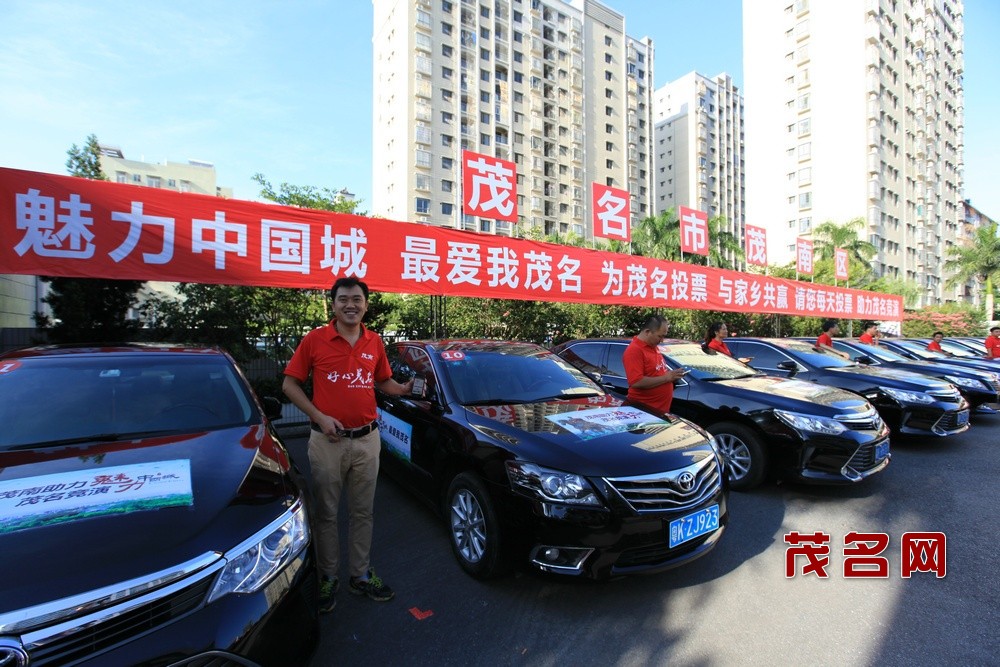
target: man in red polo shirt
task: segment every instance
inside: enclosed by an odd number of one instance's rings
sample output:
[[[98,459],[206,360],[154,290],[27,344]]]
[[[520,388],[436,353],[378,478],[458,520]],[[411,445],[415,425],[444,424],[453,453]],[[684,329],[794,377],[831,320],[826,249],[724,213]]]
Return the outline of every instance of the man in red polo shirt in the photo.
[[[990,330],[990,335],[985,338],[985,346],[988,357],[992,359],[1000,359],[1000,327],[992,327]]]
[[[623,362],[629,387],[626,399],[631,403],[637,403],[664,413],[669,412],[673,394],[673,383],[686,373],[683,369],[669,370],[657,346],[667,336],[667,320],[659,315],[651,315],[644,323],[641,330],[633,339],[623,354]]]
[[[863,332],[859,337],[859,342],[870,345],[877,345],[877,341],[876,337],[878,332],[878,326],[875,322],[865,321],[862,325]]]
[[[331,611],[335,605],[335,594],[339,586],[339,548],[338,509],[342,491],[346,491],[349,508],[349,587],[351,592],[380,601],[390,600],[394,594],[370,566],[374,500],[379,464],[380,440],[377,424],[377,407],[374,389],[393,395],[407,395],[412,387],[412,381],[402,385],[393,380],[382,339],[362,325],[368,302],[368,285],[353,277],[337,279],[331,290],[335,318],[327,325],[313,330],[305,336],[285,369],[283,391],[311,420],[308,454],[311,467],[315,537],[321,578],[319,599],[321,612]],[[313,399],[309,399],[301,385],[312,375]]]
[[[822,332],[818,337],[815,347],[831,352],[841,357],[848,358],[847,354],[834,349],[832,337],[839,333],[839,325],[837,319],[825,319],[822,324]]]
[[[926,350],[933,351],[944,354],[941,344],[942,339],[943,340],[944,336],[943,332],[937,331],[933,333],[931,342],[929,340]]]

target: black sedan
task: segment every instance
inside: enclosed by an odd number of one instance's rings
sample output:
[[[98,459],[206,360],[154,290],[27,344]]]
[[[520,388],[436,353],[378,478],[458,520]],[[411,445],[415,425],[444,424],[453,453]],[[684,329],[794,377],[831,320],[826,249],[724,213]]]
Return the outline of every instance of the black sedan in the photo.
[[[995,373],[959,365],[922,360],[910,359],[889,349],[884,345],[868,345],[853,339],[834,338],[833,343],[834,348],[847,354],[851,360],[871,367],[891,368],[909,371],[937,378],[954,385],[968,402],[971,408],[975,409],[987,403],[996,403],[1000,398],[1000,380]]]
[[[872,404],[895,433],[947,436],[963,432],[969,428],[969,405],[953,385],[933,378],[906,371],[862,366],[833,353],[815,347],[810,343],[791,339],[727,338],[727,345],[736,357],[752,357],[750,365],[756,369],[771,375],[797,378],[853,391],[862,395]]]
[[[399,380],[416,375],[414,395],[406,397],[379,396],[383,470],[444,513],[457,562],[472,576],[484,578],[501,574],[510,563],[526,562],[543,571],[596,578],[665,569],[697,559],[716,545],[727,521],[727,490],[722,459],[709,436],[696,426],[678,418],[652,414],[624,405],[562,359],[535,344],[493,341],[415,341],[389,345],[390,362]]]
[[[280,405],[272,398],[266,413],[230,357],[218,349],[125,345],[96,348],[37,347],[0,356],[0,527],[0,568],[5,574],[0,601],[0,665],[168,665],[176,663],[285,665],[306,663],[318,640],[317,579],[301,480],[268,421],[280,414]]]
[[[885,468],[890,461],[888,429],[870,403],[855,393],[796,380],[766,376],[728,356],[706,351],[699,345],[683,341],[664,341],[659,348],[670,368],[687,368],[689,373],[676,382],[671,411],[703,427],[713,434],[727,464],[727,471],[732,489],[749,489],[761,482],[769,469],[784,476],[812,483],[855,483]],[[629,339],[591,339],[566,342],[552,350],[596,379],[609,391],[624,398],[628,389],[622,357]]]
[[[888,349],[908,358],[929,361],[935,363],[977,369],[998,375],[1000,380],[1000,361],[993,360],[972,354],[962,356],[927,350],[925,342],[909,339],[890,338],[880,340],[880,344]]]

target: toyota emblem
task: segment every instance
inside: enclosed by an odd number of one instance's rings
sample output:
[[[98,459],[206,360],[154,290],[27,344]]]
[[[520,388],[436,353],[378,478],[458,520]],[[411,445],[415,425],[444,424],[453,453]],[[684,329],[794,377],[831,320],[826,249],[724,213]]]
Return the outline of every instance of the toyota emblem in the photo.
[[[8,638],[0,638],[0,667],[27,667],[29,664],[29,657],[20,644],[15,640]]]
[[[688,471],[681,473],[677,479],[678,487],[684,492],[690,491],[694,488],[695,482],[695,475]]]

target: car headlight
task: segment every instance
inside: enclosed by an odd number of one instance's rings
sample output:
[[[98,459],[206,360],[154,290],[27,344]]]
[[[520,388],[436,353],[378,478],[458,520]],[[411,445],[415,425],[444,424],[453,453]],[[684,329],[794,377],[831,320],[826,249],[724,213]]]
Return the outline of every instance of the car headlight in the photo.
[[[914,403],[929,404],[935,401],[934,397],[924,393],[890,388],[882,387],[882,391],[899,402]]]
[[[834,419],[812,415],[798,413],[781,410],[775,410],[775,415],[784,422],[796,430],[817,433],[834,435],[839,434],[847,430],[844,424]]]
[[[209,597],[209,602],[231,593],[252,593],[258,591],[299,554],[309,541],[310,534],[304,506],[299,502],[266,528],[225,554],[226,565],[220,574]]]
[[[979,389],[985,384],[976,379],[953,376],[945,376],[945,379],[949,382],[956,385],[968,388]]]
[[[514,487],[527,491],[532,495],[546,501],[577,505],[600,506],[601,504],[589,482],[582,476],[550,469],[522,461],[508,461],[506,465],[509,479]]]

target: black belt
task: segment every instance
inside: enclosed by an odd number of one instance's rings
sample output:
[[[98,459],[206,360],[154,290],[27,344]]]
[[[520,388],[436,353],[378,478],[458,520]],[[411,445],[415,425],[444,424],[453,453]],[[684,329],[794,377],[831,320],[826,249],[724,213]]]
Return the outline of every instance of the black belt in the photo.
[[[339,437],[346,437],[352,439],[359,438],[369,434],[378,427],[377,420],[370,423],[354,429],[348,429],[338,432]],[[318,424],[310,422],[311,430],[322,432],[322,428]]]

